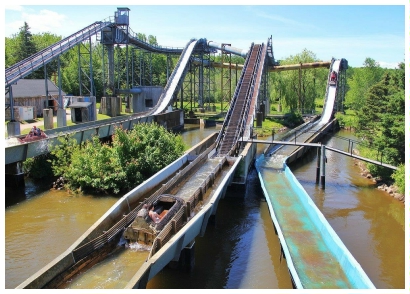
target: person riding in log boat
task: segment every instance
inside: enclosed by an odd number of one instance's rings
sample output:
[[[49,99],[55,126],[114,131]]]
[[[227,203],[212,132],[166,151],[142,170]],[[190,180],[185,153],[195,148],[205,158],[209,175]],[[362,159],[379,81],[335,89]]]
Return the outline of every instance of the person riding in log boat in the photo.
[[[156,223],[160,222],[161,218],[161,217],[158,213],[154,211],[154,205],[152,204],[151,203],[148,209],[148,214],[152,220]]]

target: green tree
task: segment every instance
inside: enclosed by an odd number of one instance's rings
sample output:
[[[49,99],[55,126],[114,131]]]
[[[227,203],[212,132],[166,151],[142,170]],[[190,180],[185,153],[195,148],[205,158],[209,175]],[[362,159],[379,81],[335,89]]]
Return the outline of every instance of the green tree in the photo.
[[[381,80],[372,87],[368,91],[361,107],[357,114],[357,134],[366,142],[370,145],[370,148],[374,150],[370,152],[375,157],[393,165],[398,165],[404,163],[405,159],[405,89],[403,81],[404,70],[404,66],[400,66],[400,68],[394,71],[387,71]],[[371,165],[367,167],[373,175],[379,175],[383,177],[390,177],[391,171],[375,165]]]
[[[375,139],[379,134],[380,128],[380,124],[382,117],[382,113],[386,111],[386,104],[387,102],[386,97],[388,94],[389,89],[388,89],[390,77],[386,75],[384,80],[383,80],[371,87],[365,96],[362,102],[362,106],[358,113],[358,121],[357,130],[359,135],[366,140],[371,144],[373,144]]]
[[[148,43],[151,45],[158,46],[158,43],[156,37],[152,35],[149,35],[148,38]]]
[[[20,30],[17,37],[17,41],[18,51],[16,52],[17,60],[20,61],[25,59],[36,53],[38,51],[35,42],[34,42],[32,34],[31,34],[29,25],[25,22],[24,21],[24,26],[19,28],[21,29]]]
[[[25,174],[29,177],[35,179],[52,179],[53,177],[53,173],[51,163],[49,162],[50,154],[44,154],[32,158],[28,158],[27,160],[23,162],[23,169]]]
[[[79,148],[74,150],[71,157],[71,161],[63,176],[68,182],[69,187],[72,189],[81,189],[82,191],[93,192],[104,192],[118,194],[121,190],[126,179],[126,175],[111,147],[107,144],[101,144],[98,137],[93,137],[91,141],[88,141]]]
[[[35,54],[38,50],[33,38],[33,35],[31,34],[29,25],[24,21],[24,26],[20,28],[20,30],[17,36],[17,47],[16,58],[17,62],[21,61]],[[41,68],[30,74],[27,78],[32,79],[44,79],[44,70],[45,69]]]
[[[382,113],[382,117],[380,126],[381,130],[381,135],[378,143],[384,151],[388,160],[394,164],[397,165],[405,162],[405,88],[404,79],[405,71],[403,62],[400,67],[391,74],[386,74],[386,76],[390,76],[388,96],[386,98],[387,101],[385,109]]]
[[[304,112],[313,110],[315,107],[315,99],[320,97],[324,98],[326,87],[328,69],[302,69],[300,70],[292,70],[279,72],[271,74],[271,82],[270,93],[272,102],[279,98],[280,104],[286,109],[291,112]],[[301,53],[294,56],[292,55],[281,62],[281,65],[285,65],[316,62],[319,61],[314,53],[306,49],[304,49]]]
[[[68,134],[67,136],[60,136],[56,144],[51,146],[50,147],[51,151],[50,152],[51,157],[48,162],[51,162],[52,171],[55,176],[64,176],[66,169],[71,163],[73,154],[77,153],[78,150],[80,150],[80,145],[78,145],[77,140]]]
[[[37,51],[40,51],[56,43],[61,40],[61,36],[53,35],[55,34],[46,33],[42,33],[40,34],[36,34],[32,35],[32,39],[35,44]],[[57,59],[54,59],[54,60],[47,64],[47,78],[52,78],[52,76],[57,77],[58,67],[58,63]],[[39,69],[37,77],[43,79],[44,77],[44,68],[40,68],[42,69]],[[65,64],[64,58],[60,58],[60,66],[63,68]],[[53,81],[55,80],[54,78]]]
[[[400,164],[398,168],[393,174],[392,177],[394,180],[396,185],[399,189],[399,192],[402,194],[406,193],[405,192],[405,184],[406,180],[405,173],[405,168],[404,164]]]
[[[79,146],[75,144],[75,140],[67,137],[58,145],[52,148],[52,153],[54,157],[51,161],[54,173],[63,176],[68,183],[68,187],[73,190],[81,189],[82,191],[112,193],[116,194],[133,188],[181,156],[184,150],[184,145],[181,136],[172,134],[161,126],[154,124],[137,124],[130,132],[117,127],[112,138],[112,144],[101,144],[97,136]]]
[[[23,27],[21,27],[19,33],[15,34],[10,38],[5,38],[5,62],[6,67],[12,66],[12,65],[25,59],[57,42],[61,40],[61,37],[48,33],[35,34],[31,34],[29,25],[25,22]],[[48,64],[47,65],[47,78],[50,78],[53,74],[56,75],[57,71],[57,60],[55,60]],[[44,79],[44,68],[40,68],[33,73],[26,78]]]
[[[63,90],[67,93],[69,93],[76,96],[80,95],[79,90],[78,66],[78,48],[74,48],[69,50],[62,59],[67,62],[61,73]]]
[[[384,72],[384,71],[376,61],[370,58],[366,58],[362,68],[351,68],[348,70],[349,74],[347,79],[348,89],[345,100],[345,106],[350,109],[356,111],[360,111],[362,105],[366,94],[371,87],[378,82],[379,82]]]
[[[19,61],[18,58],[17,54],[18,50],[18,45],[17,38],[15,37],[11,38],[7,38],[6,36],[5,41],[5,67],[7,68],[15,64]]]

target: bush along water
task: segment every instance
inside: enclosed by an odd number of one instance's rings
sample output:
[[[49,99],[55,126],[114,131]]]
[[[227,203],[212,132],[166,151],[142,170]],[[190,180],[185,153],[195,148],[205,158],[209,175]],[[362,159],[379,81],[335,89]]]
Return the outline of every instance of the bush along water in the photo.
[[[121,128],[116,128],[110,143],[101,143],[99,137],[94,137],[90,140],[80,145],[76,144],[76,140],[68,136],[60,139],[60,143],[50,149],[53,157],[50,161],[55,176],[64,178],[64,186],[71,191],[83,191],[89,193],[100,193],[117,194],[129,191],[181,156],[184,150],[184,144],[180,135],[176,135],[156,124],[136,124],[133,129],[128,131]]]

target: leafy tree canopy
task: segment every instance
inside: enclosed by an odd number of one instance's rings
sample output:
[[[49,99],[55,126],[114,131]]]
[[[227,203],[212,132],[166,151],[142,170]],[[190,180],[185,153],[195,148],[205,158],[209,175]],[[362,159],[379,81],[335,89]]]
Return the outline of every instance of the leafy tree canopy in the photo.
[[[132,189],[181,156],[184,150],[184,145],[181,136],[169,132],[161,126],[154,124],[137,124],[130,132],[117,127],[112,138],[112,144],[101,144],[99,138],[95,137],[80,146],[76,144],[75,139],[67,138],[61,139],[60,144],[53,147],[51,153],[54,157],[51,161],[55,176],[63,176],[68,183],[68,187],[73,190],[79,189],[90,192],[119,193]]]

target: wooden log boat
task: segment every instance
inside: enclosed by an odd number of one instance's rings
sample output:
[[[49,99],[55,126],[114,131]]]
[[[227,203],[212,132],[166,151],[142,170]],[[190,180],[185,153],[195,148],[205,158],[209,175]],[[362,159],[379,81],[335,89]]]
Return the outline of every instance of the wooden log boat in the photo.
[[[48,138],[48,137],[42,130],[40,135],[22,135],[17,137],[18,141],[21,143],[26,143],[40,140]]]
[[[136,242],[144,244],[152,245],[156,237],[167,224],[172,220],[176,213],[182,209],[185,203],[183,199],[170,194],[162,194],[155,198],[151,203],[145,203],[149,205],[152,203],[154,206],[154,211],[160,216],[160,220],[156,223],[149,217],[148,212],[144,213],[138,213],[133,222],[124,230],[123,237],[130,242]]]

